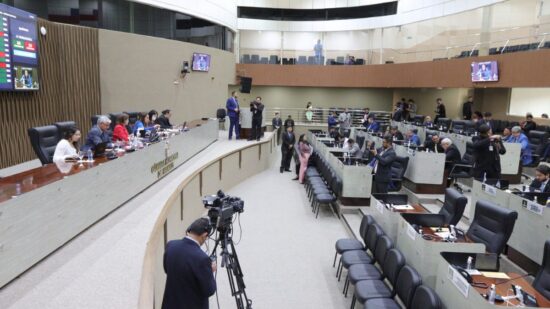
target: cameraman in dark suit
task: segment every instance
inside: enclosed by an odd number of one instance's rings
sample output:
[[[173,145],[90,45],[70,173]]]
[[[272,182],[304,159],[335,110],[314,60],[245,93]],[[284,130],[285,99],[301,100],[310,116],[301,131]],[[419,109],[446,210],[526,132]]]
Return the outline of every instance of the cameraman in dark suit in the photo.
[[[217,266],[201,248],[201,247],[208,238],[208,235],[211,228],[208,218],[200,218],[191,224],[187,230],[187,236],[182,239],[169,241],[166,246],[163,263],[164,269],[167,276],[162,309],[209,309],[209,302],[208,298],[214,294],[216,290],[216,283],[213,273],[216,272]]]
[[[255,100],[250,103],[250,111],[252,114],[252,130],[251,137],[247,140],[254,140],[259,141],[262,134],[262,114],[264,109],[264,105],[261,103],[262,98],[258,96]]]
[[[280,172],[281,174],[284,171],[290,172],[290,165],[294,150],[294,146],[296,142],[295,136],[293,132],[293,126],[288,126],[285,133],[283,133],[282,138],[282,146],[281,144],[282,158]]]
[[[376,149],[372,149],[371,152],[374,156],[373,164],[374,168],[374,184],[373,188],[375,193],[388,193],[388,189],[391,178],[391,167],[396,158],[396,154],[392,146],[392,135],[386,135],[383,137],[382,148]]]

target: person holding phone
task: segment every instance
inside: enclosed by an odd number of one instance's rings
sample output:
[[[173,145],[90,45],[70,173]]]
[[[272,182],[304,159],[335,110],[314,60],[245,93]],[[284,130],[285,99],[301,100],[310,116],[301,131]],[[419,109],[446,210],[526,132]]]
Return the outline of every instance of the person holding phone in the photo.
[[[72,127],[67,129],[64,133],[64,138],[59,141],[56,147],[54,154],[53,160],[55,163],[62,162],[70,161],[74,161],[78,160],[78,150],[79,148],[78,143],[81,137],[81,133],[79,129]]]

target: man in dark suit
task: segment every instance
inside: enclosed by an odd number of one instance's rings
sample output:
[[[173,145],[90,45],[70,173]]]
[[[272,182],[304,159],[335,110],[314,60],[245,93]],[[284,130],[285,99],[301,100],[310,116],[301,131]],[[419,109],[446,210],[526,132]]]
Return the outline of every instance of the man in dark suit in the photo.
[[[443,103],[441,98],[437,98],[436,102],[436,106],[434,122],[437,124],[439,119],[442,118],[446,118],[446,109],[444,104]]]
[[[227,114],[230,120],[229,135],[229,140],[231,140],[233,131],[234,131],[237,139],[239,139],[240,135],[239,118],[239,112],[240,114],[239,107],[238,98],[235,90],[231,92],[231,97],[227,99],[226,104]]]
[[[469,96],[468,99],[468,101],[463,104],[462,115],[463,113],[463,119],[466,120],[471,120],[472,118],[473,96]]]
[[[281,152],[282,150],[282,158],[280,170],[280,174],[284,171],[290,172],[290,165],[294,149],[294,145],[296,142],[295,136],[293,132],[293,127],[288,125],[286,132],[283,134],[282,139]]]
[[[492,113],[490,112],[486,112],[482,115],[484,116],[483,121],[483,123],[487,125],[490,129],[492,133],[495,133],[497,128],[496,129],[495,122],[492,118]]]
[[[276,131],[277,137],[277,145],[281,144],[280,143],[280,140],[282,128],[282,120],[280,117],[280,116],[279,112],[275,112],[275,116],[272,120],[272,123],[273,131]]]
[[[209,309],[209,304],[208,298],[214,294],[216,290],[216,283],[213,273],[216,272],[216,265],[201,248],[202,244],[207,240],[210,229],[210,223],[208,219],[204,218],[200,218],[191,224],[187,230],[187,236],[182,239],[169,241],[166,246],[163,263],[165,272],[167,275],[164,296],[162,305],[162,309]]]
[[[541,164],[536,168],[535,173],[535,178],[530,185],[530,191],[535,191],[535,190],[539,191],[543,193],[550,193],[550,183],[549,179],[550,173],[550,166],[543,164]]]
[[[452,168],[455,164],[460,164],[461,160],[461,155],[459,149],[453,144],[451,139],[447,138],[445,138],[441,141],[441,145],[445,152],[446,157],[445,170],[449,171],[450,172]]]
[[[499,135],[489,135],[490,129],[485,123],[479,127],[479,136],[473,138],[473,154],[475,161],[473,169],[474,178],[479,180],[486,179],[500,179],[501,173],[500,155],[505,154],[506,150]]]
[[[444,150],[441,145],[441,141],[439,136],[436,134],[435,134],[430,137],[432,138],[426,139],[426,140],[424,144],[426,151],[439,153],[443,153],[445,151]]]
[[[379,193],[387,193],[388,191],[389,184],[391,180],[391,167],[396,158],[396,154],[392,146],[392,135],[386,135],[383,137],[382,148],[370,150],[374,156],[373,164],[374,168],[374,184],[373,188],[374,192]]]
[[[405,140],[403,134],[399,131],[397,126],[391,126],[390,129],[390,133],[392,137],[393,143],[398,144],[396,145],[401,145],[404,141]]]
[[[172,111],[168,109],[163,111],[162,112],[162,113],[155,121],[156,124],[160,125],[160,128],[163,129],[171,129],[174,127],[173,126],[170,122],[171,112]]]
[[[251,137],[247,140],[254,140],[259,141],[261,137],[262,131],[262,115],[264,108],[264,106],[262,102],[262,98],[258,96],[255,100],[250,103],[250,111],[252,114],[252,130]]]
[[[295,123],[291,116],[292,115],[288,115],[288,117],[285,121],[284,123],[285,131],[289,126],[293,128],[295,125]]]

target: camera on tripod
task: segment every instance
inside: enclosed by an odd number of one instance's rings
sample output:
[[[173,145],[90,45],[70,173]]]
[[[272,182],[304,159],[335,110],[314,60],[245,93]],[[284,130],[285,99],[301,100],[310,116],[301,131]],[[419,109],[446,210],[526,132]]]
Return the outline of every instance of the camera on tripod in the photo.
[[[208,215],[213,229],[222,230],[230,226],[232,222],[232,218],[234,213],[242,213],[244,210],[244,201],[238,197],[234,197],[227,195],[221,190],[219,190],[216,195],[212,195],[204,196],[202,201],[204,205],[208,210]]]

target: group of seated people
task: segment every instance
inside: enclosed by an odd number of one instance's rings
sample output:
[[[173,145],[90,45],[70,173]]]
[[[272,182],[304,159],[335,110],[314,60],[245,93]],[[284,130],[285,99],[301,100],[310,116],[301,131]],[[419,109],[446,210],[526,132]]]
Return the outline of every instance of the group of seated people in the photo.
[[[110,129],[111,125],[111,119],[107,116],[102,115],[97,119],[97,123],[88,133],[82,147],[78,147],[82,135],[80,129],[75,127],[66,129],[63,137],[58,143],[55,150],[53,160],[55,162],[74,161],[79,159],[79,151],[85,152],[89,150],[95,151],[96,147],[101,144],[105,144],[109,148],[113,147],[113,143],[128,143],[132,137],[140,135],[145,137],[144,133],[156,129],[170,129],[174,127],[170,122],[171,112],[169,109],[162,111],[160,117],[157,111],[143,112],[138,113],[138,120],[132,125],[129,124],[129,115],[125,113],[119,115],[116,120],[116,124],[111,133]]]

